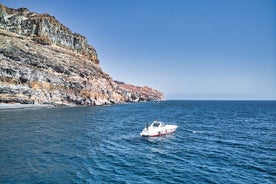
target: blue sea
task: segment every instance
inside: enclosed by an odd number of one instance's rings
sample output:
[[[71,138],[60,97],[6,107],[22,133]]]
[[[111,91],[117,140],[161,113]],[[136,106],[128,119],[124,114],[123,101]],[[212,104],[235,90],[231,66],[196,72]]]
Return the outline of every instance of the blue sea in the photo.
[[[95,107],[72,107],[4,110],[0,110],[0,183],[88,183],[147,183],[151,184],[160,183],[256,183],[276,183],[276,101],[165,101],[161,102],[138,103]],[[155,120],[159,120],[169,124],[174,124],[180,126],[175,133],[164,137],[144,138],[139,135],[146,123],[150,123]]]

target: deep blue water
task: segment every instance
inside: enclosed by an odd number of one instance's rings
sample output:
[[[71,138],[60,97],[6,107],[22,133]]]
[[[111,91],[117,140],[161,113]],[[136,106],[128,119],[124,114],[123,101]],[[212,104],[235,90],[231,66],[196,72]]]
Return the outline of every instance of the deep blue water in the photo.
[[[276,183],[276,101],[166,101],[158,103],[154,102],[146,103],[118,105],[103,107],[52,108],[12,110],[0,110],[0,183]],[[179,126],[175,134],[157,138],[144,138],[139,135],[145,124],[154,120],[158,120]]]

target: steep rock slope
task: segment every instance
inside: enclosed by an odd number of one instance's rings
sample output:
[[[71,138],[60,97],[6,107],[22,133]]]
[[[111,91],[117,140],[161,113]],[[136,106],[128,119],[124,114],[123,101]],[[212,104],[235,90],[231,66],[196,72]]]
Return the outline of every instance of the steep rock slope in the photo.
[[[92,46],[88,45],[86,38],[78,34],[72,32],[53,17],[47,14],[39,14],[31,12],[27,8],[12,9],[0,4],[0,102],[36,103],[60,105],[98,105],[127,102],[136,102],[154,100],[163,100],[163,93],[148,87],[139,87],[115,81],[107,74],[102,71],[99,65],[99,60],[96,51]]]

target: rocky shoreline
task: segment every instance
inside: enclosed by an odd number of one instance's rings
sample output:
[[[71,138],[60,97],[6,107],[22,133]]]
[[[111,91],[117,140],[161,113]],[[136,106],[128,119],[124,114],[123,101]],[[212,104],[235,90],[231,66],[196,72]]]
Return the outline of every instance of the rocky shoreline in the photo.
[[[27,109],[42,108],[49,108],[54,107],[53,105],[39,104],[28,104],[12,103],[0,103],[0,110],[5,110],[20,109]]]
[[[79,105],[83,106],[104,105],[131,102],[140,102],[156,100],[164,100],[163,93],[149,87],[140,87],[122,82],[115,81],[100,68],[100,63],[96,51],[93,46],[88,45],[86,38],[78,34],[72,32],[52,16],[45,14],[39,14],[32,12],[25,8],[13,9],[0,4],[0,103],[40,104],[48,104],[56,106],[70,106]]]

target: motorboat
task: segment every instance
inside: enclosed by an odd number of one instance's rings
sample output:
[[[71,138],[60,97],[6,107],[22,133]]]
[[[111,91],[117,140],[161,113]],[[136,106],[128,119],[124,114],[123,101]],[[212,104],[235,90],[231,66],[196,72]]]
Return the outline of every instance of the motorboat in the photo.
[[[152,137],[161,136],[169,134],[174,133],[178,127],[177,125],[167,125],[164,123],[159,121],[155,121],[149,126],[147,123],[146,126],[140,134],[141,136],[146,137]]]

